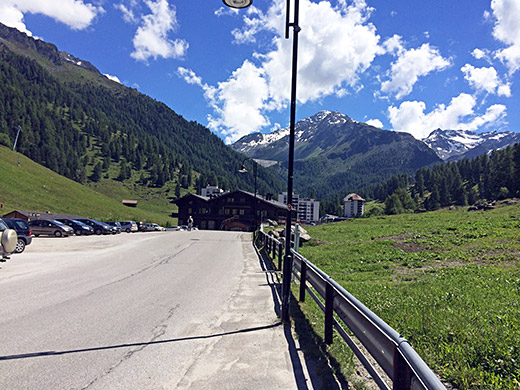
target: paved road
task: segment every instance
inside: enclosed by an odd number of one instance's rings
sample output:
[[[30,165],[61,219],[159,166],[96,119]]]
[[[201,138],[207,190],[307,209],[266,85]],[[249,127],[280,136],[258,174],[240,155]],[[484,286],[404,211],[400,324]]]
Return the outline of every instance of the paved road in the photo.
[[[294,389],[312,388],[304,377],[306,370],[291,347],[287,332],[279,323],[273,309],[272,291],[250,243],[250,235],[245,233],[196,231],[123,234],[106,237],[35,238],[25,252],[0,265],[0,389]]]

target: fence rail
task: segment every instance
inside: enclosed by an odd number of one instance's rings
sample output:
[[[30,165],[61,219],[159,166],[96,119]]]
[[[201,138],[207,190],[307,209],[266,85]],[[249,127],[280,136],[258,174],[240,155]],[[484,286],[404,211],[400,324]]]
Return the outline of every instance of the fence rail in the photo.
[[[327,344],[332,344],[334,327],[342,338],[346,342],[380,388],[388,390],[445,390],[446,388],[411,346],[408,341],[342,287],[329,276],[293,249],[293,272],[300,282],[299,301],[305,301],[306,292],[311,296],[325,314],[325,332],[324,339]],[[266,234],[262,231],[258,231],[255,241],[257,245],[261,244],[272,259],[278,261],[277,267],[281,271],[283,258],[283,244],[276,239]],[[342,324],[346,326],[382,370],[392,382],[392,387],[389,387],[372,362],[345,329]],[[335,319],[334,312],[341,321]]]

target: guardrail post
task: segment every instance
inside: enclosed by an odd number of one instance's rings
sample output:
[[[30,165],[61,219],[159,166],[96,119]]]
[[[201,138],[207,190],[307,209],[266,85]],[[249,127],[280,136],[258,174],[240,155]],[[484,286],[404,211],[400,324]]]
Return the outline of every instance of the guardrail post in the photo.
[[[402,356],[397,345],[396,345],[394,349],[393,368],[393,390],[411,390],[411,374],[410,369],[406,361]]]
[[[303,261],[301,262],[300,281],[299,302],[305,302],[306,284],[307,262]]]
[[[276,244],[274,239],[272,239],[272,259],[274,260],[276,257]]]
[[[334,290],[332,286],[328,283],[326,284],[325,309],[325,344],[331,345],[333,341],[333,310]]]
[[[278,270],[281,270],[282,268],[282,264],[283,248],[283,244],[281,243],[279,243],[278,250]]]

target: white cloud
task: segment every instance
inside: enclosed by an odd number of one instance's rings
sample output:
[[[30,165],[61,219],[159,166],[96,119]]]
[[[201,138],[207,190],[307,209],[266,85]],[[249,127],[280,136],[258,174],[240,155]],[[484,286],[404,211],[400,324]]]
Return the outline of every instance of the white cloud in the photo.
[[[365,123],[371,126],[381,129],[383,128],[383,123],[378,119],[371,119],[365,122]]]
[[[427,137],[431,132],[437,128],[446,129],[455,129],[476,130],[486,125],[498,124],[503,120],[506,115],[506,107],[502,105],[493,105],[487,108],[485,113],[480,115],[475,113],[476,101],[474,97],[468,94],[462,93],[458,96],[453,98],[448,106],[441,104],[437,106],[429,113],[425,113],[426,107],[425,103],[421,101],[405,101],[398,107],[391,106],[389,109],[389,118],[394,130],[407,132],[412,134],[415,138],[420,139]]]
[[[499,78],[497,72],[494,67],[488,67],[476,68],[469,64],[465,64],[461,69],[464,74],[464,78],[468,81],[470,85],[478,91],[482,91],[488,93],[502,95],[507,97],[511,96],[510,86],[506,83],[503,83]]]
[[[104,74],[104,76],[111,80],[116,82],[120,84],[121,84],[121,83],[120,79],[116,76],[111,75],[107,74]]]
[[[402,41],[402,37],[396,34],[389,38],[384,41],[383,45],[382,45],[387,53],[396,54],[400,54],[404,51],[404,47]]]
[[[114,7],[115,8],[121,11],[123,15],[123,20],[128,23],[136,23],[138,22],[138,18],[136,17],[132,7],[128,7],[121,3],[122,4],[115,4]]]
[[[428,44],[423,44],[419,49],[412,49],[405,51],[400,50],[399,58],[392,64],[390,72],[390,80],[384,81],[381,85],[381,91],[389,95],[394,94],[397,100],[407,95],[412,91],[414,84],[418,81],[419,77],[429,74],[430,72],[442,70],[450,65],[450,61],[442,57],[437,49],[432,47]]]
[[[216,88],[210,87],[206,87],[206,96],[218,116],[209,118],[209,127],[223,135],[227,144],[257,129],[268,125],[269,121],[262,113],[265,102],[268,97],[269,89],[262,69],[257,67],[253,64],[246,60],[240,68],[235,71],[227,81],[219,83]]]
[[[179,67],[177,72],[179,76],[185,80],[188,84],[197,85],[206,88],[203,84],[201,78],[194,73],[191,69],[187,69],[182,67]]]
[[[300,23],[304,28],[304,33],[299,35],[298,79],[297,98],[300,103],[317,100],[330,95],[343,96],[351,91],[356,91],[363,87],[359,81],[361,73],[367,70],[376,56],[385,51],[379,45],[379,37],[374,26],[367,21],[372,10],[363,0],[358,0],[349,5],[344,1],[338,1],[338,6],[333,7],[330,2],[324,1],[317,3],[306,0],[300,0]],[[226,82],[219,83],[216,87],[206,87],[206,97],[216,97],[211,102],[216,113],[209,122],[213,129],[218,129],[230,140],[234,140],[238,137],[258,130],[269,123],[265,116],[268,111],[281,109],[287,106],[290,98],[290,86],[292,40],[283,38],[285,22],[285,1],[276,0],[264,14],[253,7],[243,17],[243,27],[232,32],[237,43],[254,41],[258,33],[262,32],[272,34],[271,49],[264,53],[254,53],[253,57],[256,65],[249,61],[245,61]],[[243,111],[238,119],[231,111],[244,98],[235,91],[243,91],[250,95],[254,90],[250,85],[255,85],[259,88],[253,105],[241,107]],[[243,115],[247,109],[248,115]]]
[[[484,50],[477,48],[473,50],[471,54],[476,59],[484,59],[489,61],[489,51],[485,49]]]
[[[510,75],[520,69],[520,2],[517,0],[492,0],[491,3],[493,14],[496,19],[493,32],[493,36],[498,40],[509,46],[506,48],[498,50],[495,54],[501,61],[505,63],[509,70]]]
[[[36,14],[41,14],[49,17],[74,29],[83,29],[87,27],[92,23],[96,16],[104,12],[103,8],[81,0],[2,0],[0,6],[0,22],[8,26],[16,28],[31,35],[23,21],[25,13]]]
[[[227,81],[219,83],[217,88],[204,83],[201,78],[190,69],[179,67],[176,73],[189,84],[200,86],[203,90],[206,98],[215,112],[215,116],[208,116],[208,127],[223,136],[226,143],[230,143],[259,128],[269,125],[270,123],[262,113],[268,94],[268,89],[262,69],[257,67],[251,62],[246,60],[239,69],[235,70]]]
[[[184,56],[189,46],[185,40],[177,39],[173,41],[168,38],[168,33],[175,30],[178,26],[175,7],[170,7],[168,0],[158,0],[156,1],[148,0],[144,2],[150,9],[152,13],[142,17],[142,25],[138,28],[133,41],[135,51],[130,55],[137,60],[146,62],[150,58],[157,59],[158,57],[169,58],[179,58]]]

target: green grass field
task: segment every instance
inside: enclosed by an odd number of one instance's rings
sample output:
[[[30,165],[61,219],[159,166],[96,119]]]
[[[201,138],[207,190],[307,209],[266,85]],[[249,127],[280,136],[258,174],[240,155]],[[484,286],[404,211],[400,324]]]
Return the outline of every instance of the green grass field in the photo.
[[[520,201],[515,205],[498,204],[495,210],[470,212],[465,208],[424,213],[359,219],[307,228],[313,239],[301,247],[301,253],[333,278],[408,340],[424,360],[443,380],[461,389],[520,389]],[[302,307],[318,334],[322,334],[321,314],[310,299]],[[351,354],[338,339],[329,350],[336,360],[348,365],[352,360]]]
[[[159,189],[149,190],[142,188],[135,188],[134,184],[129,188],[123,183],[108,179],[90,188],[68,179],[38,164],[21,154],[13,152],[4,146],[0,146],[0,202],[4,204],[0,216],[15,210],[76,214],[101,220],[131,220],[153,222],[163,225],[174,225],[177,221],[169,216],[174,209],[174,205],[170,204],[167,199],[168,193],[161,193]],[[139,201],[137,208],[130,208],[122,205],[122,199],[135,199]],[[96,191],[96,186],[103,187]]]

